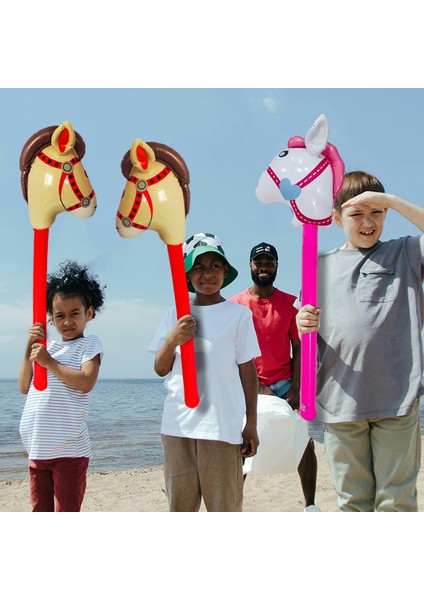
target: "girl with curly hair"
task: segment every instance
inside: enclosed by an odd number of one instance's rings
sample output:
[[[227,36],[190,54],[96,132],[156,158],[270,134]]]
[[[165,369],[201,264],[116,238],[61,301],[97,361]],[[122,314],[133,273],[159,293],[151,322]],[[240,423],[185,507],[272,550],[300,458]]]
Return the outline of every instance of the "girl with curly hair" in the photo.
[[[85,419],[88,413],[88,394],[96,383],[103,354],[100,339],[94,335],[84,336],[87,323],[93,319],[104,303],[104,289],[88,267],[79,265],[71,260],[62,264],[57,272],[48,276],[47,285],[47,309],[50,320],[61,337],[60,341],[54,340],[49,342],[47,348],[38,341],[45,339],[45,332],[41,323],[34,323],[29,330],[28,340],[18,379],[19,389],[27,398],[20,425],[21,439],[28,454],[30,495],[33,512],[79,512],[84,497],[89,459],[92,455],[87,425]],[[33,384],[33,361],[48,369],[48,387],[42,391],[36,390]]]

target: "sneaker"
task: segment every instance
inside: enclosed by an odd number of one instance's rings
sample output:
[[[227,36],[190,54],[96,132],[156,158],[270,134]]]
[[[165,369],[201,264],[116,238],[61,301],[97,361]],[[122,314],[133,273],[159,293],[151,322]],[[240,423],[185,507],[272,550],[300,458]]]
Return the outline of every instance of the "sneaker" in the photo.
[[[308,505],[305,509],[304,507],[304,512],[321,512],[319,508],[314,504],[310,505]]]

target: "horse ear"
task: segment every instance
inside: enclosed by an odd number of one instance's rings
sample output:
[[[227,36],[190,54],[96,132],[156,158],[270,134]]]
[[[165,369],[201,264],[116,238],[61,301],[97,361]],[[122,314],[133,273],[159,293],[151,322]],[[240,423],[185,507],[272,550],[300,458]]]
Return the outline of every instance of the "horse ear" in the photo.
[[[305,137],[305,141],[306,147],[307,152],[315,156],[319,156],[326,147],[328,139],[328,123],[326,117],[322,114],[317,118],[312,126],[307,133]]]
[[[69,122],[65,121],[61,125],[56,128],[52,135],[51,143],[54,148],[59,154],[64,155],[74,148],[76,140],[76,135],[74,130],[72,126]]]
[[[130,159],[132,164],[135,169],[143,171],[147,171],[156,160],[154,151],[148,144],[137,138],[133,143],[130,152]]]

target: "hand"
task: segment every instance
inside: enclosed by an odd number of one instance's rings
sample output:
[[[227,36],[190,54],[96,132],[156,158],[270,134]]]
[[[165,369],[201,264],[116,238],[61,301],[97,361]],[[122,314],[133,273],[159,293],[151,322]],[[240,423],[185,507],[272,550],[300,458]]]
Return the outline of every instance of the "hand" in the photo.
[[[382,192],[378,192],[366,191],[352,198],[341,205],[341,208],[345,208],[353,206],[365,205],[373,209],[379,209],[381,210],[390,208],[395,200],[395,196]]]
[[[299,311],[296,316],[296,322],[299,333],[303,334],[310,333],[318,330],[320,322],[321,309],[318,308],[311,305],[304,305]]]
[[[45,338],[45,334],[43,324],[39,322],[33,324],[31,328],[28,331],[28,342],[30,346],[36,342],[38,340],[44,340]]]
[[[174,345],[181,345],[183,344],[195,336],[196,328],[196,323],[194,318],[190,315],[185,315],[179,319],[174,327],[170,333],[170,337],[171,337]]]
[[[299,388],[296,388],[292,386],[287,393],[285,397],[286,400],[290,406],[293,410],[297,410],[299,409],[300,399],[300,392]]]
[[[256,427],[251,426],[246,424],[242,434],[243,440],[241,451],[242,457],[252,457],[256,454],[259,443]]]
[[[51,359],[51,355],[48,352],[44,345],[40,343],[33,343],[31,349],[29,359],[33,362],[37,362],[41,366],[47,368],[48,364]]]

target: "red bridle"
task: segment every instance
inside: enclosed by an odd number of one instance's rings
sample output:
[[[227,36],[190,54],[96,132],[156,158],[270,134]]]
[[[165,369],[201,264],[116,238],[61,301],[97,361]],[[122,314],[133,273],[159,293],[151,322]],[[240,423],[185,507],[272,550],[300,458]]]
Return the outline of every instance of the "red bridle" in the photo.
[[[153,203],[148,188],[149,187],[162,181],[172,170],[166,165],[158,174],[146,180],[131,176],[127,180],[135,185],[135,196],[130,213],[125,217],[118,209],[117,216],[121,221],[123,226],[129,228],[131,227],[143,230],[147,230],[149,227],[153,217]],[[143,201],[143,200],[147,202],[150,212],[150,219],[147,226],[141,225],[134,222]]]
[[[66,211],[70,212],[79,208],[86,208],[90,205],[91,201],[95,194],[93,188],[88,196],[83,195],[78,186],[73,171],[75,165],[81,161],[77,156],[68,161],[61,162],[53,159],[41,151],[37,156],[43,162],[49,166],[62,170],[58,188],[59,198]],[[67,179],[72,190],[79,202],[67,208],[65,206],[62,199],[62,192],[64,184]]]

